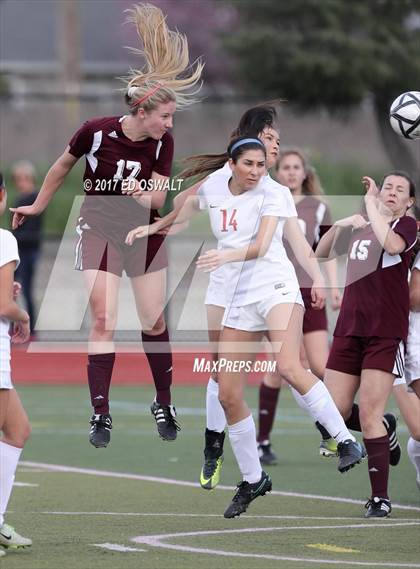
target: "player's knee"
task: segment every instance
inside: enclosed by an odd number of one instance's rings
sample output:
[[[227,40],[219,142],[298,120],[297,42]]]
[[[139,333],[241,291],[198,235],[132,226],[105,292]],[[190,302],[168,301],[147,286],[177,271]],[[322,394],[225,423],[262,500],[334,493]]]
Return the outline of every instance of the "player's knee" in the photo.
[[[115,327],[116,321],[116,317],[113,313],[106,311],[102,311],[95,314],[94,319],[94,328],[97,333],[102,334],[112,333]]]
[[[282,377],[288,382],[293,385],[295,385],[300,372],[302,371],[300,364],[292,362],[286,362],[282,361],[284,362],[277,363],[277,375]]]

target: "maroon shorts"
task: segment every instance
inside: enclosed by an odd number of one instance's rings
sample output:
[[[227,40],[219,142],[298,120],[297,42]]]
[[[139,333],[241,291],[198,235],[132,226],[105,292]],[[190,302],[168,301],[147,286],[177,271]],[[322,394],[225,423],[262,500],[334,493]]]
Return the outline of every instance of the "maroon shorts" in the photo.
[[[305,288],[301,288],[302,297],[304,302],[305,308],[303,323],[303,335],[311,332],[323,330],[327,331],[328,327],[326,309],[324,308],[320,310],[312,308],[311,303],[311,289]]]
[[[348,336],[350,337],[334,337],[326,367],[326,368],[357,376],[360,376],[363,369],[374,369],[383,371],[394,374],[397,377],[403,377],[404,369],[404,342],[398,338],[362,337]]]
[[[77,229],[79,237],[75,252],[76,256],[75,265],[76,270],[99,270],[111,273],[121,277],[124,270],[128,277],[132,278],[157,271],[167,267],[168,263],[166,249],[163,236],[155,235],[148,238],[137,239],[132,246],[125,245],[125,239],[130,227],[122,230],[109,229],[106,235],[100,230],[91,228],[81,217]]]

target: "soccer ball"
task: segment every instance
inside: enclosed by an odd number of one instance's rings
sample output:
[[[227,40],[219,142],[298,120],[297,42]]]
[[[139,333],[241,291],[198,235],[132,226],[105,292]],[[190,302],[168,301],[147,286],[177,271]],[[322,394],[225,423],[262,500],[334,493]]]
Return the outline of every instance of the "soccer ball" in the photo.
[[[401,94],[397,97],[392,104],[390,110],[390,122],[393,129],[396,133],[408,139],[420,139],[420,92],[414,91]]]

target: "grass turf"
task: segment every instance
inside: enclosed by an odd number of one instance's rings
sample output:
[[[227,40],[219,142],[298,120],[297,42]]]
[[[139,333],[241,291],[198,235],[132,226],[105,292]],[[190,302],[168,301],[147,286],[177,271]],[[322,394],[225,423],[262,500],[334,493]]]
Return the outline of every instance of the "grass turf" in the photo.
[[[27,567],[34,569],[75,569],[98,566],[102,569],[139,567],[153,569],[169,566],[175,569],[189,569],[200,564],[203,569],[276,567],[300,569],[339,566],[345,561],[391,563],[395,568],[404,563],[418,564],[418,525],[393,526],[408,519],[420,521],[420,511],[395,509],[390,520],[363,520],[363,505],[271,494],[254,502],[246,514],[235,520],[223,520],[222,513],[233,494],[232,490],[203,491],[197,487],[163,484],[156,481],[132,480],[116,477],[108,478],[85,474],[48,472],[35,468],[21,467],[16,481],[39,486],[16,487],[9,508],[8,522],[35,541],[32,550],[8,553],[0,562],[12,569]],[[165,443],[159,440],[148,407],[153,395],[151,388],[116,387],[112,392],[112,413],[115,426],[108,449],[93,449],[87,439],[90,410],[86,388],[30,386],[18,388],[33,424],[33,435],[24,452],[23,460],[196,482],[201,465],[204,416],[204,388],[182,387],[175,389],[175,401],[183,428],[176,443]],[[318,437],[309,420],[295,405],[287,389],[281,395],[273,442],[280,459],[278,466],[270,468],[274,490],[360,499],[367,498],[369,488],[366,464],[361,465],[345,475],[338,474],[334,459],[323,459],[318,456]],[[391,496],[394,503],[419,505],[413,469],[404,452],[401,464],[391,470]],[[162,540],[162,544],[224,551],[235,555],[229,556],[168,549],[149,544],[131,542],[132,537],[183,532],[206,532],[198,535]],[[237,468],[227,443],[222,478],[222,484],[234,485],[238,480]],[[92,544],[111,543],[146,551],[119,552],[98,548]],[[252,407],[256,408],[257,390],[250,387],[246,396]],[[268,559],[264,555],[321,561],[316,565],[307,561]],[[245,533],[207,533],[230,529],[252,529]],[[330,565],[322,561],[337,560],[340,564]],[[358,523],[372,527],[351,528]],[[404,432],[401,438],[404,446],[407,436]],[[260,557],[239,557],[237,553]],[[314,517],[347,519],[309,519]],[[335,551],[334,547],[352,551]]]

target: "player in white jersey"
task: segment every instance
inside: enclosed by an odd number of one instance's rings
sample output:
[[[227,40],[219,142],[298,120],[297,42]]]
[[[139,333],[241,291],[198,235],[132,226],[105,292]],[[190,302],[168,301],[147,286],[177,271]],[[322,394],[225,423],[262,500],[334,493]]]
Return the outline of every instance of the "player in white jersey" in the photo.
[[[285,224],[284,211],[284,199],[272,181],[264,178],[256,186],[259,171],[266,168],[264,146],[259,140],[246,138],[230,142],[229,151],[232,176],[227,182],[224,176],[217,175],[206,181],[199,192],[199,204],[196,198],[190,198],[180,216],[184,222],[197,207],[208,207],[215,236],[220,240],[219,249],[207,252],[198,260],[198,266],[205,270],[213,270],[226,263],[230,264],[224,275],[233,294],[228,295],[219,354],[233,364],[254,359],[252,354],[231,353],[224,342],[252,341],[261,337],[263,331],[269,330],[270,340],[279,346],[283,343],[281,358],[276,352],[276,362],[282,366],[280,372],[305,397],[312,416],[335,432],[341,450],[339,468],[342,473],[361,460],[362,450],[350,434],[323,384],[301,367],[299,360],[299,345],[302,327],[303,305],[295,272],[281,245],[282,229]],[[229,436],[243,479],[233,500],[223,515],[228,518],[237,516],[246,510],[250,502],[271,489],[271,480],[261,469],[256,442],[254,421],[243,398],[244,374],[219,369],[220,399],[228,422]],[[304,263],[314,280],[313,295],[314,304],[323,305],[324,299],[320,286],[323,281],[315,260],[308,253]],[[138,235],[135,230],[126,237],[130,245]],[[292,223],[288,240],[293,242],[294,226]]]
[[[418,251],[415,257],[411,268],[410,287],[410,300],[409,331],[407,340],[405,360],[405,382],[400,383],[398,378],[394,383],[393,393],[399,408],[408,428],[410,436],[407,445],[407,449],[408,455],[416,471],[416,479],[417,485],[420,491],[420,251]]]
[[[12,342],[19,343],[27,341],[30,335],[29,318],[27,312],[20,308],[15,300],[20,288],[14,281],[14,273],[19,263],[19,258],[17,242],[14,236],[8,231],[0,228],[0,428],[2,435],[0,442],[0,556],[4,555],[4,549],[26,547],[31,545],[32,541],[19,535],[13,528],[3,521],[13,486],[16,468],[24,445],[30,434],[30,427],[28,418],[17,393],[12,384],[10,362],[10,347],[11,339],[9,333],[10,324],[13,324]],[[0,174],[0,216],[5,212],[7,200],[7,195],[1,172]]]
[[[179,215],[190,195],[194,197],[203,183],[214,176],[222,176],[228,182],[232,174],[228,161],[228,153],[221,154],[193,156],[185,160],[186,167],[179,175],[180,180],[200,176],[200,181],[177,195],[174,201],[174,210],[164,217],[151,225],[137,228],[136,237],[143,237],[160,231],[166,232],[171,225],[170,233],[178,233],[188,222],[182,222],[183,217]],[[223,445],[225,436],[226,420],[225,413],[219,402],[218,393],[217,372],[212,372],[207,384],[206,397],[206,420],[204,462],[200,475],[201,486],[206,489],[213,489],[219,483],[223,457]],[[231,137],[247,136],[259,138],[264,144],[266,151],[266,165],[268,170],[275,164],[279,150],[279,134],[274,127],[277,115],[274,107],[270,105],[261,105],[248,109],[241,117]],[[214,362],[218,358],[217,349],[224,311],[226,306],[225,290],[223,274],[224,268],[220,268],[209,273],[209,283],[205,299],[207,318],[208,335],[212,346],[216,346],[212,355]],[[293,200],[287,187],[276,184],[277,189],[285,198],[285,215],[297,216]]]

